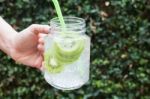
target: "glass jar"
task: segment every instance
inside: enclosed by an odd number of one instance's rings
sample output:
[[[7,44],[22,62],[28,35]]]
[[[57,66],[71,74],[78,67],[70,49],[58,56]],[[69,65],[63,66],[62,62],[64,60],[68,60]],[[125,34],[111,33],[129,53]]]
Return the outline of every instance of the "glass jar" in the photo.
[[[85,20],[81,18],[73,17],[64,17],[65,24],[66,24],[65,28],[61,26],[59,21],[58,18],[54,18],[50,21],[51,29],[50,34],[45,38],[45,42],[44,61],[44,77],[47,82],[54,87],[58,89],[65,90],[71,90],[76,89],[80,87],[86,83],[89,79],[89,75],[90,57],[90,38],[85,34],[86,30],[85,24]]]

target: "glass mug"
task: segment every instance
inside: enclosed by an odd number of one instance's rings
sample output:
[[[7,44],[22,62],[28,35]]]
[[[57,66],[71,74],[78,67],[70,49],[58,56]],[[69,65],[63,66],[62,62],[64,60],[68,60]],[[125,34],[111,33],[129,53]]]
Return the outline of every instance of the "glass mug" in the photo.
[[[85,24],[85,20],[81,18],[73,17],[66,17],[68,16],[64,17],[65,25],[66,23],[65,29],[61,27],[59,20],[56,18],[51,19],[50,24],[51,28],[50,33],[45,39],[44,63],[44,77],[47,82],[54,87],[58,89],[65,90],[71,90],[79,88],[86,83],[89,79],[89,75],[90,57],[90,38],[85,34],[86,30]]]

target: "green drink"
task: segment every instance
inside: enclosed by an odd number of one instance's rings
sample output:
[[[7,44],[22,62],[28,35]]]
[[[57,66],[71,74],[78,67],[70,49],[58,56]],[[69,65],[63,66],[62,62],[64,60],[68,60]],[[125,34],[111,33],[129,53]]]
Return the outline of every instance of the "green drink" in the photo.
[[[52,1],[56,4],[55,5],[59,18],[55,18],[51,20],[50,24],[52,28],[51,30],[51,34],[47,37],[46,36],[45,43],[44,62],[44,76],[47,82],[53,86],[59,89],[66,90],[70,90],[75,89],[80,87],[88,81],[89,77],[89,70],[90,50],[90,38],[84,34],[86,30],[85,27],[85,20],[80,18],[74,17],[64,17],[63,19],[61,12],[59,8],[60,8],[57,1],[55,0]]]

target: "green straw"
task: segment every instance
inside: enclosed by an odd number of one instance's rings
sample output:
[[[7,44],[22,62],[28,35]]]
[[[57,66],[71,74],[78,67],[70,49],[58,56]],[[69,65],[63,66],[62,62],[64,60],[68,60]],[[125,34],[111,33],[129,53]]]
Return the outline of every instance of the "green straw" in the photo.
[[[58,0],[52,0],[54,4],[56,10],[60,23],[60,24],[62,28],[63,33],[66,29],[66,25],[64,21],[64,18],[63,18],[61,10],[59,5]]]

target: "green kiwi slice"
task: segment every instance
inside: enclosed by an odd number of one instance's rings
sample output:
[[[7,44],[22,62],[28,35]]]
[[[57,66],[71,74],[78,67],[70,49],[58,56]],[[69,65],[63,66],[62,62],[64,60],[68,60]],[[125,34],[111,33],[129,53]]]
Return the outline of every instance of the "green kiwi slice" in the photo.
[[[75,43],[73,44],[72,44],[70,48],[66,48],[64,47],[70,44],[68,43],[61,43],[55,42],[54,45],[54,51],[55,57],[57,60],[58,61],[61,63],[66,64],[72,63],[77,60],[80,56],[80,55],[82,52],[84,48],[84,40],[82,39],[77,39],[79,40],[75,40],[71,43]]]
[[[44,60],[44,67],[49,71],[47,72],[54,73],[58,73],[62,71],[64,67],[63,65],[62,65],[58,62],[56,60],[52,54],[53,53],[49,48],[49,50],[45,52],[44,57],[45,62]]]
[[[54,39],[54,41],[52,45],[52,48],[45,52],[44,56],[45,60],[45,64],[44,64],[47,70],[51,73],[57,73],[61,72],[64,68],[64,66],[70,64],[74,62],[79,58],[81,54],[84,49],[84,41],[85,41],[83,37],[78,37],[77,39],[73,37],[74,38],[68,38],[64,39],[64,38],[60,40],[58,39]]]

